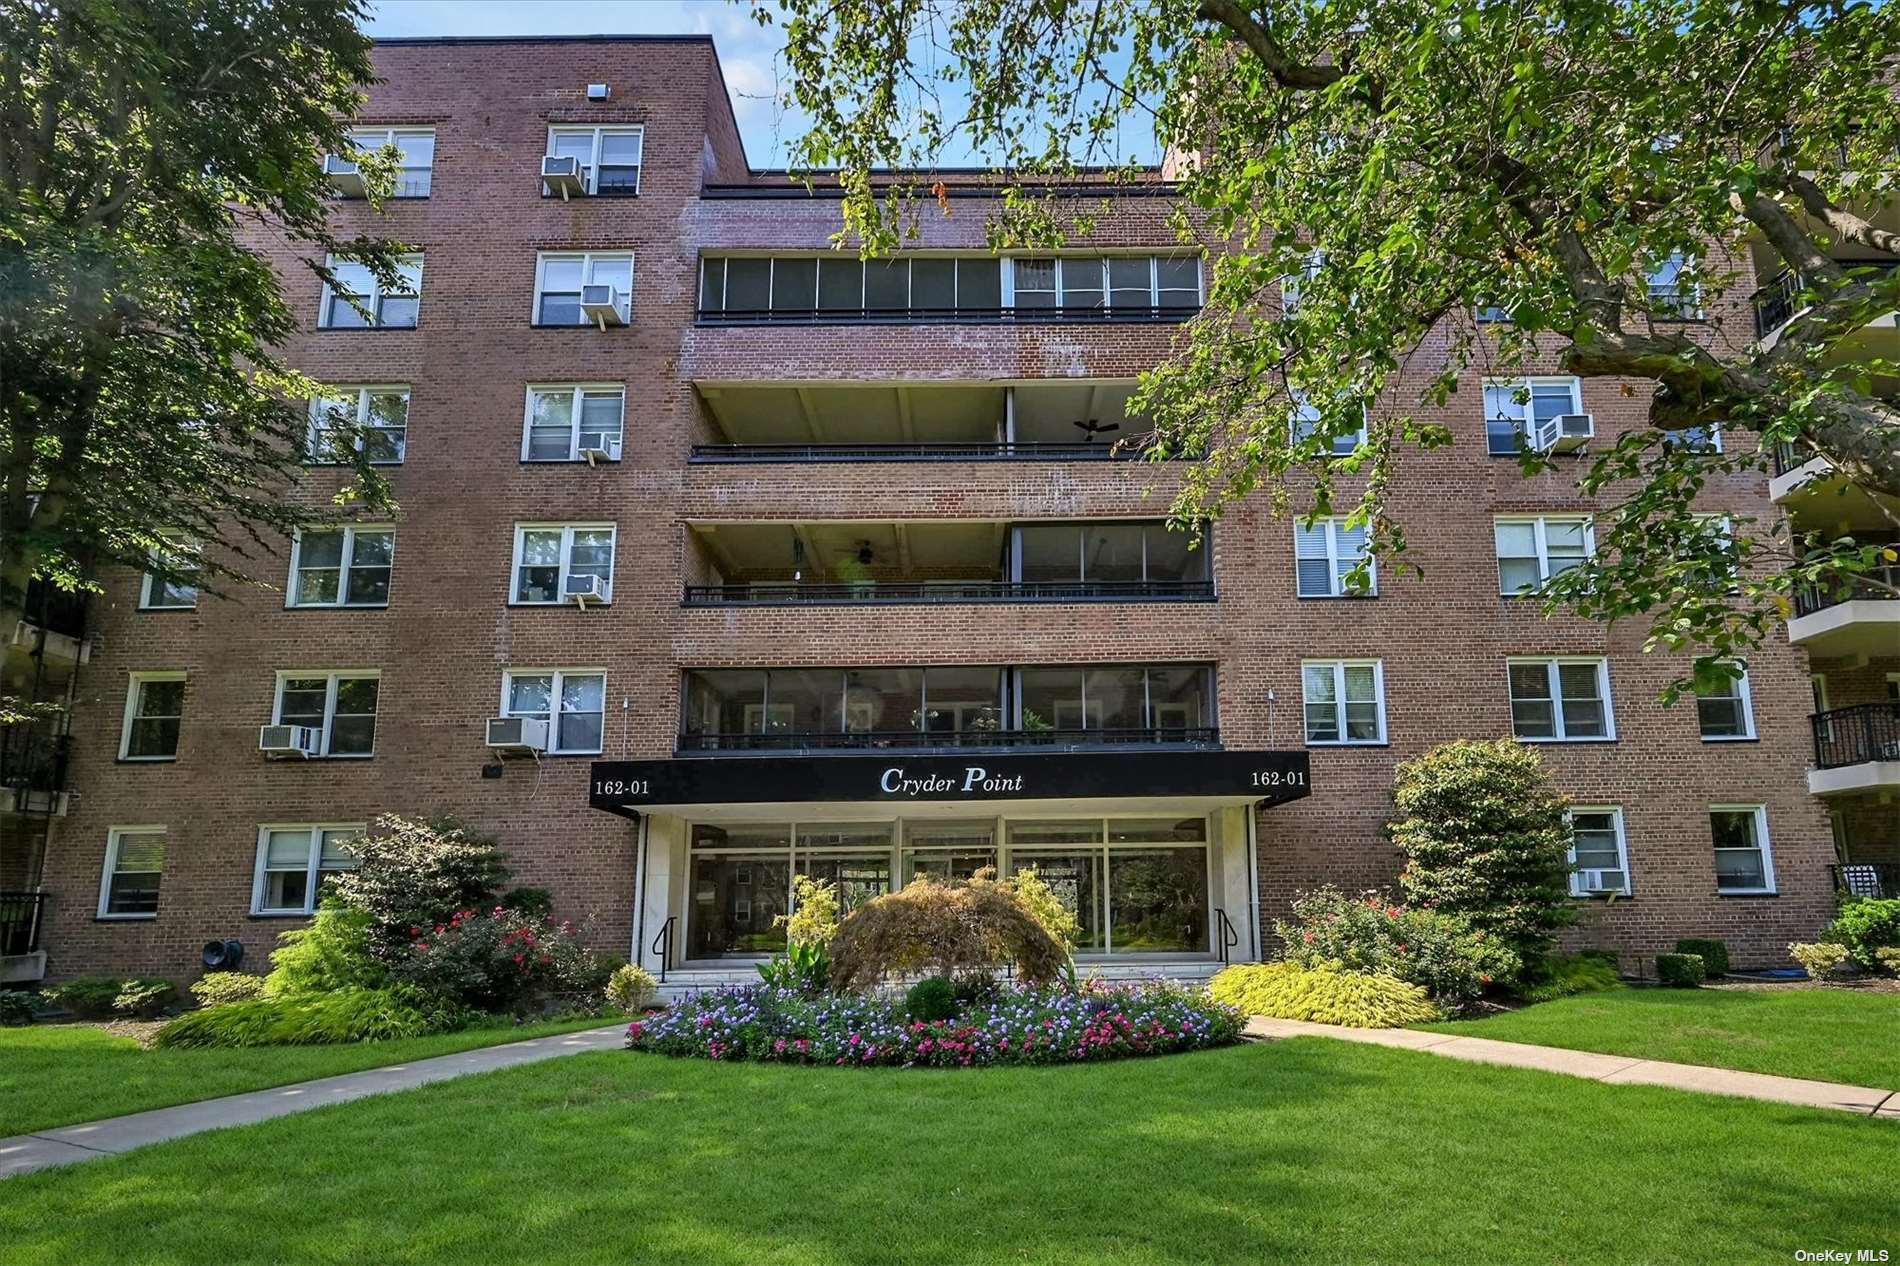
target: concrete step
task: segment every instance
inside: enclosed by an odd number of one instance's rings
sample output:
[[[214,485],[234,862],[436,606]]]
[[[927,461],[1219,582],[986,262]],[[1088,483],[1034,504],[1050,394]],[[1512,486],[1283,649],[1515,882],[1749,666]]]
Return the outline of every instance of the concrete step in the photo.
[[[1225,964],[1207,959],[1083,962],[1078,964],[1078,974],[1083,979],[1094,978],[1107,981],[1162,980],[1188,984],[1202,984],[1220,970]],[[759,984],[760,980],[756,967],[750,962],[731,964],[694,964],[670,969],[658,991],[663,1001],[671,1002],[695,991]]]

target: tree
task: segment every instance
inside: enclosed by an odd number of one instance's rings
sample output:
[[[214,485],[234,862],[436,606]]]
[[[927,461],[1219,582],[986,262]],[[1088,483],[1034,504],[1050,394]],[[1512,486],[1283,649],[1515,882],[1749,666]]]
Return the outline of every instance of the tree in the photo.
[[[1370,528],[1373,550],[1404,566],[1405,531],[1391,504],[1406,455],[1452,442],[1429,412],[1472,388],[1472,369],[1611,377],[1646,397],[1650,426],[1566,466],[1585,492],[1608,499],[1596,558],[1548,588],[1547,606],[1645,620],[1654,646],[1695,650],[1704,680],[1778,629],[1796,589],[1858,580],[1896,555],[1879,543],[1804,537],[1775,522],[1714,523],[1691,508],[1711,478],[1765,467],[1776,444],[1809,445],[1862,488],[1900,500],[1900,427],[1895,362],[1854,342],[1867,320],[1900,304],[1900,239],[1877,214],[1900,151],[1900,6],[1664,0],[781,0],[793,98],[814,122],[794,152],[799,163],[844,187],[842,241],[872,253],[893,249],[929,203],[928,174],[883,190],[874,166],[925,169],[954,140],[995,161],[1004,191],[989,237],[999,247],[1074,245],[1102,204],[1074,187],[1080,176],[1112,184],[1148,179],[1115,148],[1128,118],[1151,120],[1184,203],[1175,223],[1183,241],[1211,249],[1209,300],[1171,357],[1145,378],[1134,405],[1154,418],[1149,455],[1198,454],[1173,510],[1189,526],[1256,490],[1313,515],[1344,511]],[[1793,319],[1772,343],[1758,340],[1739,301],[1755,284],[1751,258],[1782,266]],[[1366,438],[1342,461],[1331,450],[1370,417]],[[1311,430],[1290,425],[1300,406],[1318,415]],[[1525,471],[1551,467],[1552,458],[1525,451]],[[1697,441],[1720,427],[1721,452]]]
[[[277,274],[248,241],[274,236],[314,259],[309,268],[328,280],[325,255],[351,256],[394,285],[399,244],[334,236],[320,163],[323,153],[356,153],[345,127],[373,73],[357,0],[0,0],[0,551],[0,628],[13,628],[33,576],[75,590],[105,563],[152,570],[173,581],[238,577],[287,533],[355,505],[387,511],[387,489],[344,437],[338,451],[358,475],[329,510],[289,496],[306,458],[307,405],[317,386],[281,362],[276,351],[296,325]],[[388,192],[395,168],[390,153],[360,154],[373,194]]]
[[[1575,922],[1578,914],[1569,896],[1571,830],[1563,798],[1551,790],[1536,750],[1510,739],[1448,742],[1398,766],[1394,780],[1397,815],[1387,832],[1406,860],[1399,881],[1409,903],[1463,918],[1472,927],[1502,941],[1528,970],[1542,960],[1558,930]]]

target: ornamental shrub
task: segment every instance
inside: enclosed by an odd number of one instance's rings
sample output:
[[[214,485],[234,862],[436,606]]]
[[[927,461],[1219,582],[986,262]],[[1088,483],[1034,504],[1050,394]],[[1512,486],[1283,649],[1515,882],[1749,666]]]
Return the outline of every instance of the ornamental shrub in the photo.
[[[348,987],[332,991],[291,997],[269,997],[208,1007],[181,1016],[160,1029],[154,1040],[158,1047],[245,1047],[287,1045],[319,1045],[414,1037],[460,1027],[466,1018],[453,1008],[407,990],[379,990]]]
[[[637,1014],[658,1001],[658,981],[641,966],[629,964],[621,966],[612,973],[605,990],[607,1002],[625,1014]]]
[[[32,1023],[37,1011],[37,998],[32,993],[15,990],[0,990],[0,1026],[17,1026]]]
[[[1447,742],[1398,767],[1395,784],[1396,819],[1387,825],[1388,835],[1406,859],[1399,881],[1409,904],[1463,917],[1472,927],[1500,939],[1516,956],[1520,976],[1547,953],[1559,929],[1574,922],[1578,914],[1569,894],[1571,828],[1565,815],[1565,801],[1549,786],[1537,751],[1513,740]]]
[[[1697,955],[1703,959],[1708,978],[1718,978],[1726,975],[1730,964],[1729,955],[1724,941],[1713,939],[1687,938],[1676,941],[1675,949],[1676,953]]]
[[[792,881],[792,913],[776,916],[774,925],[785,930],[788,945],[826,945],[837,934],[839,923],[839,906],[836,888],[832,883],[799,874]]]
[[[1706,977],[1706,967],[1700,955],[1681,953],[1669,953],[1656,956],[1656,969],[1659,982],[1665,986],[1691,988],[1701,985]]]
[[[1387,975],[1340,970],[1337,965],[1308,967],[1294,962],[1229,966],[1214,977],[1209,986],[1210,996],[1248,1014],[1365,1028],[1391,1028],[1439,1019],[1439,1012],[1423,988]]]
[[[1521,995],[1525,1001],[1533,1003],[1545,1002],[1577,994],[1621,988],[1622,984],[1614,956],[1606,959],[1601,953],[1589,952],[1571,956],[1553,956],[1545,958],[1529,974]]]
[[[1013,962],[1018,978],[1029,985],[1053,981],[1068,959],[1061,946],[1024,906],[1012,887],[996,881],[993,869],[984,868],[968,881],[946,881],[927,874],[918,876],[907,888],[874,898],[846,916],[830,946],[832,987],[847,992],[871,990],[888,978],[924,972],[959,981]]]
[[[1080,936],[1080,923],[1076,913],[1063,903],[1032,865],[1018,870],[1008,885],[1022,906],[1062,948],[1066,955],[1071,955]]]
[[[1840,944],[1823,942],[1810,944],[1802,943],[1790,943],[1787,948],[1791,956],[1818,982],[1838,972],[1849,959],[1848,948]]]
[[[203,1007],[250,1000],[264,996],[266,977],[255,974],[238,972],[209,972],[187,988]]]
[[[1879,966],[1890,974],[1900,976],[1900,947],[1880,947],[1875,950],[1876,961]]]
[[[905,996],[905,1011],[911,1021],[928,1023],[952,1019],[956,1015],[958,1002],[954,985],[946,978],[938,976],[925,978],[911,986]]]
[[[110,1016],[153,1016],[176,998],[176,988],[169,980],[150,978],[125,979],[106,976],[76,977],[43,992],[45,998],[81,1016],[95,1018]]]
[[[417,928],[429,928],[461,910],[485,910],[502,903],[497,897],[510,874],[493,839],[471,832],[451,817],[423,820],[391,814],[375,819],[368,832],[348,844],[359,863],[354,869],[337,873],[330,881],[336,894],[344,903],[368,914],[368,952],[387,966],[409,959]],[[523,918],[534,919],[542,916],[528,912]]]
[[[387,971],[370,953],[371,919],[367,911],[347,905],[334,896],[326,896],[310,925],[281,933],[271,957],[272,969],[265,979],[264,992],[267,997],[280,998],[350,988],[378,988],[386,983]]]
[[[1850,897],[1845,899],[1835,920],[1823,934],[1823,942],[1844,945],[1855,964],[1871,971],[1879,966],[1877,950],[1883,947],[1900,947],[1900,898],[1879,899]]]
[[[1515,956],[1498,938],[1470,926],[1464,917],[1427,909],[1405,909],[1376,889],[1351,898],[1332,886],[1324,886],[1296,897],[1292,921],[1275,921],[1275,931],[1285,945],[1284,958],[1310,968],[1330,961],[1349,971],[1389,975],[1422,987],[1433,997],[1450,1006],[1464,1006],[1475,1000],[1495,982],[1515,979],[1519,966]]]
[[[461,910],[430,926],[408,928],[411,938],[406,956],[389,965],[390,979],[434,997],[480,1011],[521,1015],[531,1012],[553,993],[585,993],[596,974],[591,955],[574,938],[572,925],[529,917],[497,905],[488,910]]]

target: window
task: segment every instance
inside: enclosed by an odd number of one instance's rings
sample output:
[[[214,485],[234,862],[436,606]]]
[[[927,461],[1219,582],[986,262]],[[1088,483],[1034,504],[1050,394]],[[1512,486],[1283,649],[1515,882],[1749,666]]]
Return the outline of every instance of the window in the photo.
[[[633,281],[633,256],[629,253],[605,254],[594,253],[544,254],[538,256],[534,324],[546,326],[580,326],[594,323],[582,311],[582,290],[584,285],[605,285],[611,287],[612,301],[623,322],[630,321]]]
[[[592,754],[602,752],[604,721],[604,693],[605,675],[603,671],[552,670],[548,671],[512,671],[504,675],[502,709],[505,716],[533,718],[550,721],[550,751],[559,754]]]
[[[1381,660],[1363,661],[1309,661],[1302,664],[1306,743],[1311,744],[1381,744],[1386,741]]]
[[[143,672],[131,674],[119,753],[121,761],[169,761],[176,758],[183,711],[186,674],[181,672]]]
[[[615,528],[610,525],[549,525],[519,525],[516,530],[513,599],[516,604],[557,604],[585,583],[581,577],[598,577],[597,598],[610,601],[615,543]]]
[[[182,574],[174,578],[168,578],[149,571],[142,576],[139,605],[144,610],[176,610],[195,609],[198,597],[197,572],[197,543],[176,534],[167,534],[163,561]]]
[[[1282,310],[1284,315],[1290,317],[1296,314],[1300,305],[1303,290],[1313,280],[1318,277],[1326,262],[1326,253],[1318,248],[1308,252],[1298,271],[1281,277],[1282,295]]]
[[[1318,433],[1324,421],[1321,409],[1310,402],[1304,393],[1294,390],[1290,392],[1291,408],[1291,442],[1295,445],[1305,442]],[[1365,440],[1367,431],[1365,411],[1362,405],[1360,423],[1355,430],[1332,436],[1329,455],[1336,457],[1350,457]]]
[[[398,163],[392,196],[398,198],[427,198],[430,193],[435,135],[433,129],[399,129],[370,128],[351,130],[351,138],[357,149],[372,151],[393,145],[397,151]]]
[[[103,868],[97,914],[100,919],[139,919],[156,917],[164,858],[166,834],[163,826],[111,827]]]
[[[1514,736],[1523,741],[1605,740],[1614,738],[1606,660],[1600,659],[1541,659],[1508,661],[1507,670]]]
[[[1002,305],[1002,262],[992,257],[908,256],[866,263],[849,257],[709,257],[702,260],[700,306],[702,315],[729,313],[735,316],[770,319],[773,314],[832,315],[834,320],[849,316],[861,319],[920,313],[999,313]]]
[[[1200,307],[1200,261],[1195,258],[1143,256],[1129,257],[1067,256],[1052,258],[1018,258],[1010,261],[1014,307],[1020,309],[1102,310],[1144,313],[1162,309],[1191,310]]]
[[[1751,696],[1746,671],[1739,671],[1738,675],[1698,693],[1696,702],[1700,735],[1706,741],[1728,741],[1754,739]]]
[[[1010,560],[1012,581],[1031,586],[1105,586],[1105,593],[1148,591],[1163,595],[1208,582],[1208,548],[1206,535],[1198,547],[1192,547],[1189,534],[1155,522],[1094,522],[1082,524],[1025,524],[1014,527]]]
[[[578,160],[586,193],[599,196],[633,196],[638,194],[643,147],[643,128],[620,126],[616,127],[555,127],[550,129],[547,154],[552,157],[571,157]]]
[[[522,451],[523,461],[579,461],[589,452],[610,454],[616,460],[623,434],[624,388],[618,385],[529,387]]]
[[[1573,895],[1581,896],[1605,893],[1629,894],[1630,888],[1626,842],[1622,812],[1619,807],[1594,807],[1575,806],[1568,813],[1572,829],[1570,890]]]
[[[1588,517],[1539,517],[1531,518],[1497,518],[1494,529],[1501,595],[1518,596],[1535,592],[1555,576],[1581,564],[1594,553],[1592,525]]]
[[[1331,517],[1316,520],[1312,525],[1295,522],[1296,592],[1299,597],[1376,596],[1376,575],[1367,553],[1367,529],[1363,526],[1348,527],[1345,518]],[[1363,561],[1368,569],[1364,582],[1356,587],[1349,582],[1350,573]]]
[[[362,824],[296,825],[260,827],[251,910],[255,914],[307,915],[315,912],[325,875],[356,868],[359,859],[349,850],[349,842],[363,833]]]
[[[308,445],[309,461],[314,464],[332,464],[348,461],[352,450],[362,450],[373,464],[400,464],[404,458],[410,395],[407,387],[364,387],[347,389],[312,401]]]
[[[293,544],[290,579],[286,601],[287,607],[379,607],[388,605],[394,546],[394,528],[353,526],[335,530],[300,532]]]
[[[327,757],[367,757],[373,754],[379,682],[379,675],[371,672],[302,673],[279,673],[272,724],[304,726],[320,731],[320,743],[316,755]]]
[[[1490,380],[1484,384],[1484,408],[1487,427],[1487,448],[1492,455],[1515,455],[1522,449],[1524,440],[1538,425],[1560,416],[1583,413],[1580,380],[1574,377],[1534,377],[1511,381]]]
[[[1661,443],[1666,447],[1680,448],[1688,451],[1719,454],[1723,451],[1722,432],[1719,423],[1711,423],[1661,430]]]
[[[319,328],[413,328],[417,325],[424,256],[417,254],[402,257],[397,266],[397,279],[394,287],[385,287],[365,265],[352,261],[332,258],[327,261],[334,280],[324,283]]]
[[[1695,277],[1695,261],[1681,252],[1676,252],[1651,270],[1647,278],[1647,295],[1651,312],[1660,319],[1690,321],[1702,318],[1701,288]]]
[[[1717,894],[1774,893],[1775,887],[1765,805],[1714,805],[1710,810]]]

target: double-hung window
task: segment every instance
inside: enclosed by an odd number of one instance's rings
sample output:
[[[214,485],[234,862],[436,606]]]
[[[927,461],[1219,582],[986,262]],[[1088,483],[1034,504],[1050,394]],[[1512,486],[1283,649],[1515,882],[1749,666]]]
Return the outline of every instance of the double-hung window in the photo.
[[[272,724],[302,726],[318,731],[320,738],[316,756],[361,758],[373,755],[380,675],[372,671],[327,672],[279,672]]]
[[[643,148],[643,129],[638,126],[558,126],[550,128],[547,152],[549,157],[574,158],[579,163],[583,185],[587,194],[601,196],[633,196],[638,194]]]
[[[600,524],[582,525],[547,524],[517,526],[512,601],[517,604],[556,604],[576,595],[588,584],[587,577],[595,577],[590,596],[604,602],[611,598],[616,529],[611,525]]]
[[[184,672],[138,672],[131,675],[122,731],[119,758],[126,761],[169,761],[176,759],[183,713],[186,676]]]
[[[129,826],[110,828],[101,880],[97,916],[102,919],[150,919],[157,915],[167,832],[163,826]]]
[[[598,670],[520,670],[504,674],[502,706],[503,715],[549,721],[549,750],[555,754],[596,754],[602,751],[605,697],[605,672]]]
[[[1614,806],[1574,806],[1568,812],[1572,833],[1570,889],[1573,895],[1582,896],[1610,893],[1628,894],[1630,889],[1627,847],[1622,810]]]
[[[260,827],[253,886],[252,913],[262,915],[305,915],[314,913],[326,875],[357,868],[358,860],[348,845],[364,832],[361,823],[270,825]]]
[[[562,385],[529,387],[523,439],[522,460],[532,462],[577,462],[590,454],[617,461],[623,437],[625,389],[620,385]]]
[[[176,533],[166,533],[161,564],[171,567],[176,574],[168,578],[155,571],[147,571],[141,578],[139,606],[143,610],[187,610],[196,608],[198,595],[197,574],[197,543]]]
[[[1501,594],[1512,597],[1536,592],[1555,576],[1585,562],[1594,552],[1593,528],[1589,517],[1502,517],[1495,519],[1494,530]]]
[[[1714,805],[1709,809],[1714,853],[1714,869],[1718,894],[1763,894],[1776,892],[1765,805]]]
[[[1296,564],[1296,592],[1299,597],[1348,597],[1376,595],[1376,575],[1367,553],[1367,529],[1363,526],[1349,526],[1344,518],[1330,517],[1316,520],[1310,525],[1296,521],[1294,528]],[[1358,585],[1351,583],[1352,572],[1363,562],[1366,567],[1364,582]]]
[[[1290,391],[1290,440],[1295,445],[1303,443],[1318,433],[1324,421],[1323,411],[1300,391]],[[1361,406],[1359,424],[1356,429],[1332,436],[1330,443],[1330,455],[1334,457],[1350,457],[1366,439],[1367,429],[1365,409]]]
[[[400,464],[405,456],[410,390],[402,386],[365,386],[341,390],[312,400],[308,444],[309,459],[314,465],[347,462],[353,450],[362,450],[372,464]]]
[[[1738,669],[1738,675],[1697,691],[1696,705],[1700,735],[1704,741],[1731,741],[1755,738],[1749,682],[1746,672]]]
[[[1306,661],[1302,665],[1306,743],[1313,745],[1383,744],[1386,738],[1381,660],[1361,661]]]
[[[1615,738],[1606,661],[1600,658],[1515,659],[1508,662],[1507,673],[1514,736],[1523,741],[1607,740]]]
[[[351,130],[351,140],[358,150],[375,151],[392,145],[397,153],[397,168],[391,196],[397,198],[425,198],[430,196],[435,135],[433,129],[360,128]]]
[[[417,254],[402,257],[397,264],[395,284],[386,286],[362,263],[333,257],[327,261],[333,279],[323,285],[319,328],[413,328],[417,325],[424,256]]]
[[[1701,287],[1695,278],[1696,268],[1693,259],[1677,251],[1650,270],[1647,279],[1647,293],[1650,313],[1663,320],[1688,321],[1700,320],[1702,316]]]
[[[1523,449],[1528,438],[1542,424],[1547,424],[1559,416],[1583,413],[1580,380],[1572,375],[1509,380],[1487,380],[1483,389],[1488,452],[1494,455],[1515,455]]]
[[[388,605],[393,558],[395,529],[388,527],[349,527],[333,530],[300,532],[293,545],[287,607],[380,607]]]
[[[543,326],[579,326],[593,324],[582,308],[583,288],[589,286],[608,287],[608,297],[623,323],[631,320],[634,258],[629,252],[611,253],[582,252],[578,253],[544,253],[538,256],[534,323]]]

